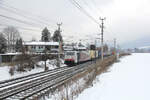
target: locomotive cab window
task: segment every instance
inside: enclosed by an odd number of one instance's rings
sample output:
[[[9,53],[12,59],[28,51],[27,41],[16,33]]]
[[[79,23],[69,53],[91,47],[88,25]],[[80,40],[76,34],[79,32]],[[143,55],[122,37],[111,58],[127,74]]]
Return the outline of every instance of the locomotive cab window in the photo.
[[[66,55],[74,55],[74,52],[67,52]]]

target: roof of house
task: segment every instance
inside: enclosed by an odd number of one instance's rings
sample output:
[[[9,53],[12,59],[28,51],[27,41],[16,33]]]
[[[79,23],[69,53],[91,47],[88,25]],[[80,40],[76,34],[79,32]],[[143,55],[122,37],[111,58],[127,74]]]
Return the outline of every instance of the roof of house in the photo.
[[[35,47],[35,45],[40,46],[51,45],[58,46],[60,44],[57,42],[38,42],[32,41],[34,42],[24,42],[23,45],[32,45],[30,46],[34,45]]]
[[[22,53],[18,52],[14,52],[16,53],[10,53],[0,54],[1,55],[20,55]]]

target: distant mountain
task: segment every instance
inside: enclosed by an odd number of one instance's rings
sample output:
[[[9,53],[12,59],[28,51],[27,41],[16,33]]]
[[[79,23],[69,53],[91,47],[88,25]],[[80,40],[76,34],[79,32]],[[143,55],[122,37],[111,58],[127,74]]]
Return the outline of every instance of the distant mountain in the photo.
[[[150,53],[150,46],[142,46],[144,47],[140,47],[131,49],[132,52],[139,53]]]
[[[141,38],[134,41],[128,42],[127,42],[121,46],[124,48],[135,48],[148,47],[146,48],[150,47],[150,36],[146,36],[146,37]]]
[[[137,49],[150,49],[150,46],[142,46],[144,47],[140,47]]]

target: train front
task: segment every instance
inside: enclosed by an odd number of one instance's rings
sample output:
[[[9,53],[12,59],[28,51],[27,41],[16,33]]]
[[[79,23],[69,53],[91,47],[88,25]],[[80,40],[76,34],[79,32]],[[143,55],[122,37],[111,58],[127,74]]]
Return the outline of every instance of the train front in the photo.
[[[65,64],[71,66],[76,64],[77,62],[77,58],[76,51],[66,51],[65,53],[64,62]]]

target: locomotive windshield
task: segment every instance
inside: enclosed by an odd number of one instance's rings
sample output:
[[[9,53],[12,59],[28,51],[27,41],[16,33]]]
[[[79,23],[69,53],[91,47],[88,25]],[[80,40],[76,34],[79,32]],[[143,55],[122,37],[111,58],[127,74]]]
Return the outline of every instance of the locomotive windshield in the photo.
[[[66,55],[74,55],[74,52],[67,52]]]

